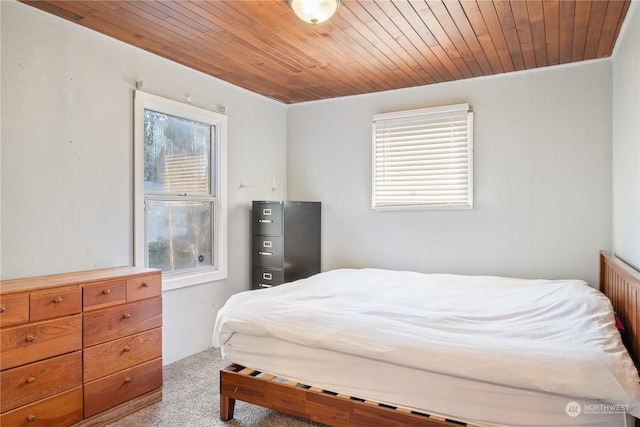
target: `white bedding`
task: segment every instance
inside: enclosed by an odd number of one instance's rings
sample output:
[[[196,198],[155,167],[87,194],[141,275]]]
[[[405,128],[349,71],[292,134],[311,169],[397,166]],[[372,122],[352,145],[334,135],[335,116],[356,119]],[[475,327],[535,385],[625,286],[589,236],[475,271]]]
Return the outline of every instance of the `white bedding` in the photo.
[[[437,275],[369,269],[356,270],[342,269],[319,274],[310,278],[273,288],[234,295],[219,312],[214,333],[214,346],[222,346],[236,333],[274,338],[304,346],[318,348],[417,369],[509,387],[600,401],[623,406],[632,415],[640,417],[640,380],[615,327],[611,305],[606,297],[581,281],[552,281],[445,275]]]
[[[311,384],[322,389],[341,393],[345,395],[463,422],[470,426],[497,427],[635,427],[635,421],[621,410],[593,410],[601,402],[587,399],[576,399],[549,393],[520,389],[450,376],[326,350],[302,346],[273,338],[236,333],[221,347],[224,360],[303,384]],[[585,409],[574,417],[567,412],[567,406],[574,403]]]

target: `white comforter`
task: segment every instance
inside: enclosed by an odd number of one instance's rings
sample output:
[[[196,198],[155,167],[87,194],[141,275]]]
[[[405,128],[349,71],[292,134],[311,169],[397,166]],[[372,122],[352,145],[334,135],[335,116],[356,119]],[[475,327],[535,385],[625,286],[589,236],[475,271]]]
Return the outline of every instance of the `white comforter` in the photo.
[[[548,392],[575,398],[589,398],[624,406],[633,416],[640,417],[640,379],[615,326],[611,304],[605,296],[582,281],[556,281],[427,274],[371,269],[342,269],[319,274],[310,278],[268,289],[246,292],[232,296],[218,314],[214,332],[214,345],[220,348],[235,332],[271,337],[291,342],[441,373],[519,388]]]

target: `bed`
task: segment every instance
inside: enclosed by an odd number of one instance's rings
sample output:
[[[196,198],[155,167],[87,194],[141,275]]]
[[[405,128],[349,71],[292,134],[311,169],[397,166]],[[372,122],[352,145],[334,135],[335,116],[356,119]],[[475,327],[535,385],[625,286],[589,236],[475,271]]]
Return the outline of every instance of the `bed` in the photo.
[[[231,363],[220,372],[220,419],[231,420],[237,399],[329,425],[342,426],[460,425],[475,426],[630,426],[640,414],[640,380],[633,360],[640,346],[638,331],[640,324],[640,274],[604,251],[601,255],[601,289],[609,298],[580,281],[527,280],[480,276],[430,275],[374,269],[336,270],[274,288],[234,295],[218,313],[213,344],[222,348],[223,357]],[[614,317],[614,309],[624,326],[624,347]]]

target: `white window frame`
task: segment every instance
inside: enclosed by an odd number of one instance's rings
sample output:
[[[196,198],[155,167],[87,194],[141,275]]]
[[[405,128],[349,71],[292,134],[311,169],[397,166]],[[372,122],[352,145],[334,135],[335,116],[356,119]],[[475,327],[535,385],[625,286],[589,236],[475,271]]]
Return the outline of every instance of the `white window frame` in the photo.
[[[141,91],[137,89],[134,93],[134,265],[148,268],[148,254],[145,218],[144,163],[144,111],[147,109],[174,116],[215,126],[217,132],[215,150],[212,154],[216,164],[212,164],[212,172],[217,174],[212,178],[215,184],[214,221],[213,227],[214,237],[213,243],[214,265],[211,269],[201,269],[163,275],[163,291],[226,279],[227,275],[227,201],[226,186],[227,164],[226,159],[227,117],[222,114]]]
[[[371,205],[373,210],[412,209],[473,209],[473,116],[468,103],[379,114],[373,115],[372,130],[372,198]],[[457,171],[456,175],[444,173],[437,176],[433,174],[415,173],[418,166],[422,172],[433,166],[429,166],[436,157],[438,162],[446,161]],[[410,153],[404,155],[404,159],[400,159],[397,151],[387,150],[393,145],[394,149],[410,150]],[[405,168],[401,182],[398,166],[401,162]],[[437,136],[432,130],[434,126],[438,126],[440,132]],[[395,168],[389,169],[386,165],[392,163]],[[442,135],[442,131],[447,128],[448,135]],[[416,133],[415,128],[420,128],[421,133]],[[414,181],[410,185],[405,181]],[[427,125],[431,131],[426,132]]]

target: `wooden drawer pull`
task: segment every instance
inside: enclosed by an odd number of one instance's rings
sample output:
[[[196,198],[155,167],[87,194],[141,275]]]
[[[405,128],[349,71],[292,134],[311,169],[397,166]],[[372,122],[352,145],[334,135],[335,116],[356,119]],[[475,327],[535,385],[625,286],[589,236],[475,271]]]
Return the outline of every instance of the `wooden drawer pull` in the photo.
[[[57,297],[52,301],[55,303],[61,303],[63,300],[63,298],[61,297]]]
[[[143,282],[142,281],[141,286],[145,288],[149,287],[149,284],[147,282]]]
[[[101,292],[105,295],[109,295],[111,292],[111,290],[110,289],[106,289]]]
[[[6,309],[4,308],[6,307],[0,307],[0,313],[4,313]]]
[[[124,318],[122,319],[128,319],[132,316],[131,315],[130,313],[124,313],[122,317]]]
[[[36,338],[34,335],[29,335],[26,337],[26,341],[29,342],[34,342]]]
[[[32,422],[36,420],[36,416],[32,414],[27,417],[27,421],[30,422]]]
[[[129,346],[126,346],[124,349],[125,352],[129,352],[133,349]]]
[[[35,377],[30,377],[25,381],[30,384],[35,382],[36,378],[35,380]]]
[[[126,378],[125,378],[124,382],[126,383],[130,383],[132,380],[132,378],[128,377]]]

